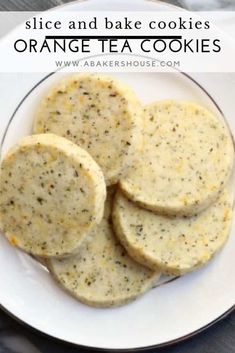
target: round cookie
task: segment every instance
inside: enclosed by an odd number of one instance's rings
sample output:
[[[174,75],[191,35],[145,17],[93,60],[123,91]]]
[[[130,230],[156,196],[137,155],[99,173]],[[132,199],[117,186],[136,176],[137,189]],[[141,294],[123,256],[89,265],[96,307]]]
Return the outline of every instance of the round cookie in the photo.
[[[157,215],[152,212],[145,209],[141,208],[130,201],[118,190],[115,199],[113,213],[113,222],[115,231],[121,242],[128,252],[135,260],[152,269],[159,268],[163,273],[167,274],[180,275],[191,271],[200,267],[208,262],[213,256],[224,244],[228,237],[231,224],[232,214],[232,203],[227,191],[224,191],[216,202],[198,215],[190,218],[184,217],[170,217],[161,215]]]
[[[88,231],[102,219],[106,190],[103,175],[99,167],[86,151],[64,138],[51,134],[44,134],[25,137],[7,153],[1,164],[0,185],[0,228],[11,243],[31,254],[44,257],[53,256],[65,256],[75,251],[86,237]]]
[[[43,98],[40,103],[35,116],[34,129],[34,133],[44,133],[51,132],[69,139],[88,151],[95,160],[100,166],[104,174],[107,185],[115,184],[126,172],[128,167],[136,157],[136,152],[139,147],[142,136],[142,109],[138,100],[134,93],[129,87],[115,79],[106,76],[95,74],[78,74],[74,75],[70,75],[54,85]]]
[[[137,263],[131,259],[114,235],[111,223],[111,208],[112,196],[109,192],[106,203],[104,216],[100,224],[95,227],[91,232],[91,241],[84,244],[78,255],[69,257],[65,259],[48,259],[48,268],[58,283],[71,294],[82,302],[91,306],[100,307],[109,307],[122,305],[130,301],[135,299],[152,287],[160,276],[159,271],[153,271]]]
[[[191,216],[201,211],[210,205],[218,196],[224,187],[231,173],[234,157],[234,146],[229,131],[224,123],[204,108],[194,103],[173,100],[157,102],[146,106],[144,110],[144,147],[139,159],[130,170],[127,177],[121,179],[120,186],[127,197],[147,209],[167,215],[184,215]]]

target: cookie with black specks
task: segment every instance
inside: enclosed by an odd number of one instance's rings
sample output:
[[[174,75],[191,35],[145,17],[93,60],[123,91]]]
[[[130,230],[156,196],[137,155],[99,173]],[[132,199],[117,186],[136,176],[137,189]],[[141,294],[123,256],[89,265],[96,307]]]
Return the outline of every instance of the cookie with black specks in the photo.
[[[106,192],[104,177],[100,168],[88,153],[67,139],[51,134],[42,134],[25,137],[7,153],[2,162],[0,176],[0,228],[11,243],[31,254],[44,257],[55,256],[63,256],[73,253],[81,244],[86,237],[88,232],[102,219]]]
[[[55,84],[42,99],[36,112],[34,126],[34,133],[44,133],[51,132],[69,139],[83,148],[88,151],[95,160],[100,166],[104,174],[107,186],[117,183],[120,178],[125,175],[126,171],[138,154],[138,149],[141,143],[142,135],[142,109],[138,100],[134,92],[125,84],[114,78],[98,74],[74,74],[68,76]]]
[[[232,215],[232,201],[226,189],[216,202],[197,216],[190,217],[170,217],[156,214],[140,207],[130,201],[123,195],[121,191],[118,191],[115,198],[112,217],[115,231],[119,239],[128,252],[135,260],[152,269],[160,268],[163,273],[167,274],[180,275],[189,272],[202,266],[208,262],[222,247],[228,238],[231,225]]]
[[[143,207],[158,213],[172,215],[192,215],[208,207],[218,196],[225,186],[231,174],[234,160],[234,148],[231,136],[224,122],[202,107],[195,103],[171,100],[169,101],[162,101],[147,105],[144,109],[144,146],[138,160],[130,170],[128,176],[121,179],[120,186],[127,197]]]
[[[48,267],[53,276],[59,284],[71,294],[82,302],[88,305],[98,307],[109,307],[122,305],[135,299],[153,286],[160,276],[160,272],[155,270],[153,271],[137,263],[129,257],[126,251],[121,245],[114,235],[111,222],[111,211],[112,195],[113,191],[109,192],[105,207],[104,217],[99,225],[94,228],[91,232],[91,240],[85,244],[81,250],[76,256],[72,256],[65,259],[48,259]]]

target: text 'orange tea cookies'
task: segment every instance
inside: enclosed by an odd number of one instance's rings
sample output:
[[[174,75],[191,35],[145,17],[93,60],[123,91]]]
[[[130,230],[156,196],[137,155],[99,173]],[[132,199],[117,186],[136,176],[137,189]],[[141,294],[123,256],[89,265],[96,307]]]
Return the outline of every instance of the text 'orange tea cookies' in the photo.
[[[100,166],[104,174],[107,185],[115,184],[125,173],[128,167],[136,157],[136,151],[140,144],[142,125],[142,110],[139,102],[133,91],[127,86],[116,79],[96,74],[78,74],[69,76],[60,81],[53,87],[49,91],[40,103],[35,117],[34,130],[35,133],[44,133],[51,132],[69,139],[88,151],[95,160]]]
[[[100,224],[91,231],[91,240],[84,245],[76,256],[72,256],[65,259],[52,259],[48,260],[48,265],[49,269],[57,281],[71,294],[83,302],[89,305],[99,307],[109,307],[122,305],[138,297],[152,287],[160,276],[159,271],[153,271],[137,263],[131,259],[114,235],[111,223],[111,201],[112,197],[108,192],[108,198],[106,202],[104,217]]]
[[[172,101],[161,101],[146,106],[144,110],[144,145],[143,152],[138,161],[132,167],[127,177],[122,178],[120,185],[126,196],[149,210],[171,215],[193,215],[209,206],[217,197],[224,187],[231,173],[234,156],[233,142],[226,126],[223,122],[201,106],[190,102]]]
[[[224,244],[229,235],[230,225],[231,227],[232,212],[231,199],[225,190],[216,202],[198,215],[190,218],[182,217],[169,217],[155,214],[136,205],[130,201],[119,191],[116,195],[114,204],[113,215],[114,229],[121,242],[125,247],[130,255],[137,261],[153,269],[158,267],[163,272],[167,274],[180,275],[200,267],[209,261],[213,256]]]
[[[13,148],[6,155],[1,165],[0,184],[0,225],[1,229],[11,243],[32,254],[45,257],[66,255],[74,252],[85,238],[87,233],[102,218],[106,191],[103,175],[99,167],[86,151],[64,138],[51,134],[43,134],[25,137]]]

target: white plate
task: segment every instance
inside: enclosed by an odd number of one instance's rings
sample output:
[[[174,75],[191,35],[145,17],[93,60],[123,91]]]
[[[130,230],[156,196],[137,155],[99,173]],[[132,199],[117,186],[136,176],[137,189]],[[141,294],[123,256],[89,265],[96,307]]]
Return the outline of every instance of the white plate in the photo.
[[[81,304],[67,294],[56,285],[44,267],[29,256],[10,246],[2,235],[0,239],[0,304],[10,313],[23,322],[42,332],[65,341],[78,345],[106,349],[135,349],[152,346],[164,345],[185,338],[206,327],[232,309],[235,303],[235,283],[234,279],[235,258],[234,254],[235,244],[235,237],[231,236],[223,250],[204,268],[154,289],[136,301],[124,307],[112,309],[94,309]],[[196,101],[206,106],[221,118],[221,108],[231,129],[235,134],[234,107],[234,94],[235,80],[231,75],[201,74],[194,75],[194,79],[179,73],[147,74],[114,74],[133,86],[143,103],[166,98],[181,98]],[[42,93],[50,83],[58,77],[58,73],[47,77],[41,74],[2,74],[0,82],[1,101],[0,130],[0,141],[2,141],[2,154],[22,136],[30,133],[32,122],[32,113]],[[139,0],[129,3],[92,0],[65,5],[70,10],[95,9],[99,7],[103,9],[147,10],[163,8],[168,5]]]

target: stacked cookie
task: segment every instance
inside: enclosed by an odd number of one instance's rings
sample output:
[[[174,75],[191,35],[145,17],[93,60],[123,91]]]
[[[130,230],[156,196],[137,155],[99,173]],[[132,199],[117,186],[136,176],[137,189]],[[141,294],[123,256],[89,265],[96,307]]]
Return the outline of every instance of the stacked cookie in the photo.
[[[226,187],[232,170],[234,154],[233,146],[229,132],[224,123],[203,108],[193,103],[172,101],[164,101],[148,105],[144,110],[144,144],[142,156],[130,171],[128,177],[120,179],[120,190],[116,196],[114,205],[113,218],[117,235],[122,243],[133,258],[152,269],[157,268],[166,273],[180,275],[193,270],[203,265],[221,248],[228,236],[231,222],[232,210],[232,199]]]
[[[114,78],[99,75],[79,74],[66,77],[51,88],[42,99],[35,114],[33,131],[34,135],[26,137],[4,157],[1,167],[0,208],[0,226],[7,239],[14,245],[33,255],[45,258],[49,271],[61,286],[81,301],[92,306],[117,306],[134,299],[153,287],[161,273],[179,275],[193,270],[205,264],[224,244],[229,234],[232,212],[232,200],[227,186],[232,171],[234,154],[232,139],[225,123],[200,106],[189,102],[169,101],[159,102],[143,107],[131,89]]]

